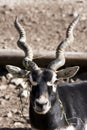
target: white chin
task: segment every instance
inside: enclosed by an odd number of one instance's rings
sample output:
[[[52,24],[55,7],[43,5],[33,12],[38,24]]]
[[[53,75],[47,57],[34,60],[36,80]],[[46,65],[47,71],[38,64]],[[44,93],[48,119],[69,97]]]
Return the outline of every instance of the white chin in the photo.
[[[42,111],[33,110],[38,114],[45,114],[49,111],[44,111],[46,110]]]
[[[49,107],[45,110],[41,111],[35,108],[34,107],[34,111],[38,114],[43,114],[43,115],[47,113],[50,109],[50,107]]]

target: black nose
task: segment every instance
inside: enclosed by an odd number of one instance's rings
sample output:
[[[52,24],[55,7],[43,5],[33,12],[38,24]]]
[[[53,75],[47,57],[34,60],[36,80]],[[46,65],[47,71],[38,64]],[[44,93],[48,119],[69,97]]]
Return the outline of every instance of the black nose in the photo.
[[[36,101],[36,106],[40,108],[43,108],[43,106],[47,105],[48,102],[44,102],[46,103],[42,102]]]

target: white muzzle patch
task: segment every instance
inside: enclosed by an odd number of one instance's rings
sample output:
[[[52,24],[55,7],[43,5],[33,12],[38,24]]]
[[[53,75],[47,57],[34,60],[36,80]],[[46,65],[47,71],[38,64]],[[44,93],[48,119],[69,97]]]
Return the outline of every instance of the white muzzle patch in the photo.
[[[51,106],[51,104],[50,104],[48,99],[44,96],[42,94],[42,97],[41,95],[39,99],[38,97],[35,101],[34,107],[34,111],[39,114],[45,114],[50,110]]]

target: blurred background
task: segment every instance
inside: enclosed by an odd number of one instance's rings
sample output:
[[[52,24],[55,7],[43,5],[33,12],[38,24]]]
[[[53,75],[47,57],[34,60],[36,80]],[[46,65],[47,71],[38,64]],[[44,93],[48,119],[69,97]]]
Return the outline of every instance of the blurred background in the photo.
[[[74,31],[75,40],[73,44],[68,47],[68,51],[83,52],[87,52],[87,1],[85,0],[72,0],[74,1],[66,0],[0,0],[0,48],[3,49],[19,49],[16,44],[16,43],[18,39],[18,34],[14,27],[14,21],[16,16],[18,17],[20,22],[23,26],[26,32],[27,38],[27,42],[32,48],[37,50],[39,49],[43,51],[46,50],[55,50],[58,44],[65,38],[66,34],[66,30],[73,18],[77,16],[77,14],[80,14],[80,20],[76,27]]]

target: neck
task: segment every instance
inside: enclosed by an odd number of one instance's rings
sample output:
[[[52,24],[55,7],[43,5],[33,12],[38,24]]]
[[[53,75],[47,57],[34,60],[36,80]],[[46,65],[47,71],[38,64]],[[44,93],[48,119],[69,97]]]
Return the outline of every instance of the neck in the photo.
[[[53,130],[57,128],[60,128],[64,125],[66,125],[66,123],[65,119],[63,115],[63,111],[62,111],[60,102],[59,101],[55,101],[54,105],[52,107],[49,111],[49,112],[43,115],[40,115],[34,112],[32,105],[30,103],[30,116],[31,126],[39,130]]]

